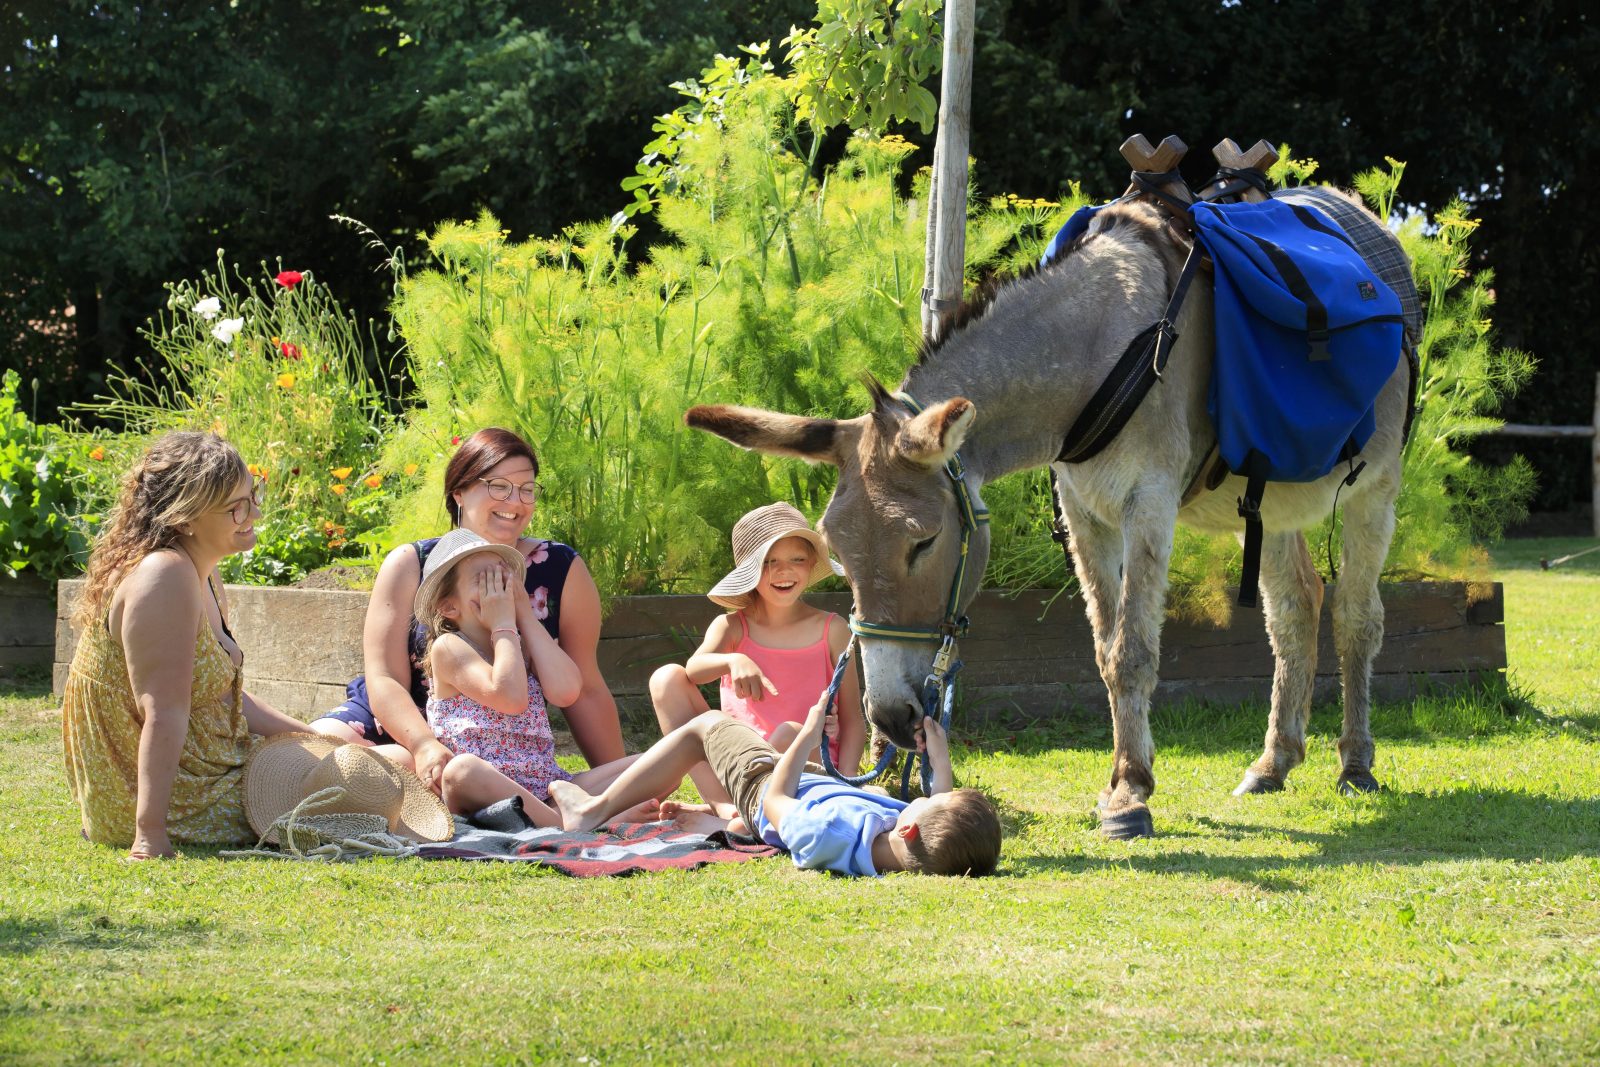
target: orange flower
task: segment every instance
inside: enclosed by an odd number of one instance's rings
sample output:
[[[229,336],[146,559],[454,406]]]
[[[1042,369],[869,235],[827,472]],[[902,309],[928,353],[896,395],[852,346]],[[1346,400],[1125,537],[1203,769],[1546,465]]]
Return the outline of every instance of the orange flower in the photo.
[[[364,484],[373,489],[380,488],[383,479],[380,475],[375,474],[369,476],[364,479]]]
[[[102,461],[105,457],[105,453],[103,448],[97,446],[88,453],[88,459],[95,461]]]
[[[334,494],[342,496],[347,490],[347,486],[340,484],[334,484],[329,487]]]
[[[405,466],[404,472],[407,477],[415,475],[419,468],[417,463],[410,463]]]
[[[247,471],[253,476],[261,478],[264,482],[268,480],[268,474],[265,469],[255,464],[247,464]]]
[[[347,479],[353,471],[353,467],[345,466],[347,467],[336,468],[331,471],[332,475],[341,482]]]

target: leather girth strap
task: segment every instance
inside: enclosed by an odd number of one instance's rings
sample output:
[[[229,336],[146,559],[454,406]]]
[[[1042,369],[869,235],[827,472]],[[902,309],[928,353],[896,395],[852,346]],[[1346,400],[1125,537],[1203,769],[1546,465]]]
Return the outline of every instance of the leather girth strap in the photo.
[[[1162,318],[1135,336],[1116,365],[1071,426],[1057,457],[1058,462],[1072,463],[1084,461],[1099,453],[1117,436],[1155,382],[1159,380],[1178,336],[1175,323],[1190,284],[1202,258],[1200,246],[1197,241],[1191,248]]]
[[[1252,449],[1247,455],[1241,474],[1246,478],[1246,488],[1243,496],[1238,499],[1238,514],[1245,522],[1243,557],[1238,603],[1242,606],[1255,606],[1257,602],[1262,544],[1264,535],[1260,509],[1270,466],[1266,456]]]

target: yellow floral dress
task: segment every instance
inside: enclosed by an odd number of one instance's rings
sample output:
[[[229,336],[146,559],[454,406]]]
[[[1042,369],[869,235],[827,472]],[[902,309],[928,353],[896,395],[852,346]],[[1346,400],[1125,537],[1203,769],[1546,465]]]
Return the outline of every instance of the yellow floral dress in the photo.
[[[94,843],[128,847],[133,842],[138,778],[137,762],[143,715],[133,694],[124,651],[104,623],[88,627],[76,648],[63,698],[63,738],[67,775],[72,794],[82,810],[84,833]],[[169,838],[175,843],[211,844],[252,843],[257,839],[244,816],[242,790],[243,768],[253,744],[243,711],[242,672],[215,639],[210,626],[202,623],[197,635],[189,723],[172,790],[167,822]]]

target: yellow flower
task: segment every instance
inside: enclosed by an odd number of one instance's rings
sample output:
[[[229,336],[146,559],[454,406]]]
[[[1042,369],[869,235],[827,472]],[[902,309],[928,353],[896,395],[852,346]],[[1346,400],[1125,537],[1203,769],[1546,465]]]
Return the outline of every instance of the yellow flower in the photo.
[[[419,468],[417,463],[410,463],[405,466],[404,472],[407,477],[415,475]]]
[[[105,453],[103,447],[96,447],[88,453],[89,460],[100,461],[104,459]]]
[[[375,489],[380,487],[382,483],[382,477],[376,474],[368,476],[364,480],[364,484],[371,488]]]
[[[295,384],[296,378],[294,374],[286,372],[277,376],[276,382],[279,387],[286,389],[292,388]]]
[[[340,484],[332,484],[330,487],[331,491],[336,495],[342,496],[347,490],[347,486]]]
[[[331,471],[332,475],[341,482],[347,479],[353,471],[353,467],[347,467],[336,468]]]

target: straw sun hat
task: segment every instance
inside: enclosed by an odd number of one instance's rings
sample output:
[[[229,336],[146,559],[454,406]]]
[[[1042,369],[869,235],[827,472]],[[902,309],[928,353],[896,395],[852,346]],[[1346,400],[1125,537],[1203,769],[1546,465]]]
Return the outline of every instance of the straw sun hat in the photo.
[[[443,595],[447,579],[455,563],[474,553],[487,552],[496,556],[512,572],[513,580],[512,584],[513,592],[523,586],[526,570],[526,560],[517,548],[490,542],[470,530],[457,528],[441,537],[428,555],[419,587],[414,600],[413,615],[425,623],[431,616],[434,604]]]
[[[272,736],[261,744],[246,763],[243,785],[245,814],[253,830],[270,843],[279,843],[274,823],[311,795],[333,786],[345,791],[307,808],[305,814],[319,816],[361,814],[381,815],[387,822],[390,833],[416,842],[445,841],[453,835],[453,820],[444,802],[414,774],[365,748],[321,735],[307,733]]]
[[[739,519],[731,532],[735,567],[708,592],[708,597],[721,606],[734,611],[745,608],[745,597],[759,585],[765,559],[774,544],[789,537],[805,539],[812,547],[816,562],[805,583],[809,585],[831,574],[844,575],[844,569],[829,557],[825,541],[810,525],[799,510],[786,502],[777,502],[751,511]]]

